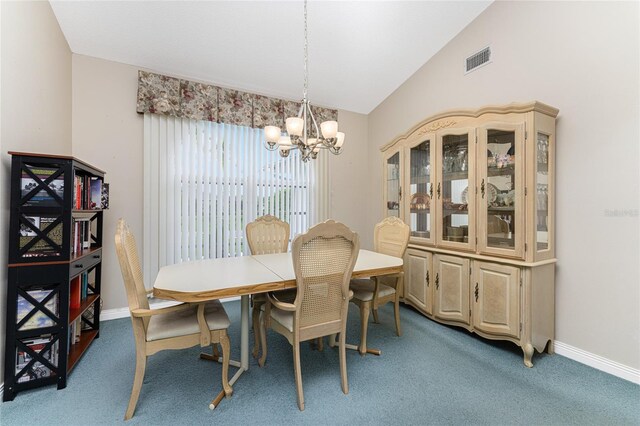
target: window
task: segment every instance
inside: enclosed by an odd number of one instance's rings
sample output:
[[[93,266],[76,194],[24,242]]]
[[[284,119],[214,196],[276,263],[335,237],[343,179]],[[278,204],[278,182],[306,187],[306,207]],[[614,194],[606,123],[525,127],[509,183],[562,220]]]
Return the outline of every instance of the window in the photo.
[[[281,158],[279,154],[265,150],[263,129],[149,114],[144,115],[144,257],[145,281],[152,283],[159,268],[165,265],[199,259],[240,256],[249,254],[245,231],[246,224],[265,214],[271,214],[290,224],[292,238],[325,218],[326,159],[321,155],[314,161],[303,164],[296,149],[286,158]]]

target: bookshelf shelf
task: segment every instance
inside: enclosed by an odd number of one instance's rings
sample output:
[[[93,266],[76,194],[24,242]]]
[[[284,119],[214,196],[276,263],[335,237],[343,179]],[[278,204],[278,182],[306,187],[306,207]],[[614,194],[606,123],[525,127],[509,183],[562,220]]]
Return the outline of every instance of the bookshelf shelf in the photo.
[[[98,336],[98,330],[93,330],[82,334],[79,342],[73,345],[69,352],[68,356],[67,371],[67,375],[73,369],[81,357],[85,352],[94,339]]]
[[[20,391],[56,383],[59,390],[66,387],[68,375],[99,334],[101,289],[103,215],[108,204],[108,184],[104,183],[104,171],[74,157],[18,152],[8,152],[11,156],[11,203],[10,210],[8,280],[6,306],[6,328],[3,402],[13,400]]]
[[[69,318],[68,323],[69,325],[75,321],[88,309],[94,304],[99,297],[99,295],[89,295],[81,304],[79,308],[71,308],[69,311]]]

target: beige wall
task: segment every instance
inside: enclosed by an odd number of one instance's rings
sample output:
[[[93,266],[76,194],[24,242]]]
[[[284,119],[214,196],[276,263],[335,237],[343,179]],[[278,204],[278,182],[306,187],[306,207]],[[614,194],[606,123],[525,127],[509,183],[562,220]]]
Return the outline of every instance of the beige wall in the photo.
[[[71,52],[48,2],[0,2],[1,23],[0,27],[1,79],[2,94],[0,108],[1,113],[0,150],[0,240],[0,328],[4,336],[6,307],[7,237],[8,224],[10,156],[6,152],[11,150],[44,153],[71,154]],[[4,337],[0,341],[0,383],[4,380]]]
[[[429,115],[451,108],[475,108],[483,105],[538,100],[560,109],[557,124],[557,221],[556,340],[633,368],[640,369],[640,328],[639,223],[638,219],[639,197],[639,62],[638,3],[544,2],[495,2],[369,115],[370,168],[373,199],[369,206],[373,213],[369,226],[381,218],[381,157],[378,148]],[[463,72],[463,58],[488,45],[492,48],[492,63],[465,76]],[[614,209],[628,210],[626,216],[611,216]]]
[[[367,159],[370,154],[368,144],[368,135],[367,131],[368,119],[366,115],[340,110],[338,118],[340,128],[346,135],[343,153],[338,156],[325,153],[328,157],[330,188],[330,218],[344,223],[359,234],[361,248],[373,249],[373,228],[368,226],[368,217],[372,214],[368,211],[369,199],[370,179]]]
[[[117,220],[122,217],[127,220],[138,239],[138,248],[142,249],[143,215],[143,116],[136,113],[137,67],[81,55],[73,54],[73,155],[83,159],[106,171],[106,182],[110,182],[110,210],[105,214],[103,254],[104,252],[102,291],[105,309],[124,308],[127,303],[112,238]],[[362,218],[363,212],[352,209],[353,205],[364,205],[367,201],[362,188],[368,188],[366,165],[362,158],[367,155],[367,116],[340,110],[339,115],[341,130],[347,133],[348,147],[342,155],[330,158],[329,169],[331,180],[330,198],[332,217],[345,223],[363,235],[363,247],[367,247],[367,239],[371,239],[370,232]],[[149,288],[153,283],[145,283]]]
[[[105,182],[110,183],[110,210],[104,213],[102,287],[103,309],[128,307],[118,262],[115,253],[114,239],[116,222],[120,217],[125,219],[138,239],[138,248],[142,250],[143,215],[143,116],[136,113],[137,67],[75,54],[72,59],[73,65],[73,155],[86,161],[106,171]]]

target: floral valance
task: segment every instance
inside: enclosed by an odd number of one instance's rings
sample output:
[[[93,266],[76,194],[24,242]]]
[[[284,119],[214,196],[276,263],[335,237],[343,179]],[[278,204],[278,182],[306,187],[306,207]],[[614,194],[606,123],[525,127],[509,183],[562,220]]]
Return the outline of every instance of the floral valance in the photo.
[[[137,113],[152,113],[192,119],[209,121],[260,128],[270,124],[285,128],[285,118],[297,115],[300,107],[300,103],[199,83],[139,70],[138,75]],[[312,106],[312,110],[318,124],[328,120],[337,120],[337,110]]]

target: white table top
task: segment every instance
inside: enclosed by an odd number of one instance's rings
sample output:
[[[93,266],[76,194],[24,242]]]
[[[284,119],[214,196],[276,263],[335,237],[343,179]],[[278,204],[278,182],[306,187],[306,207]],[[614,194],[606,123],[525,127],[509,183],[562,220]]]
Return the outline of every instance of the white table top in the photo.
[[[242,295],[259,293],[295,287],[295,281],[291,253],[273,254],[213,259],[187,262],[166,266],[161,268],[154,284],[154,296],[161,298],[190,302],[196,302]],[[360,250],[353,274],[354,278],[380,275],[401,272],[403,263],[402,259],[366,250]]]
[[[393,268],[402,267],[403,263],[403,259],[367,250],[360,249],[358,256],[352,275],[356,278],[367,276],[371,276],[382,275],[383,270]],[[264,265],[285,281],[295,280],[295,274],[293,268],[292,256],[290,252],[288,253],[257,255],[251,256],[257,261]]]

